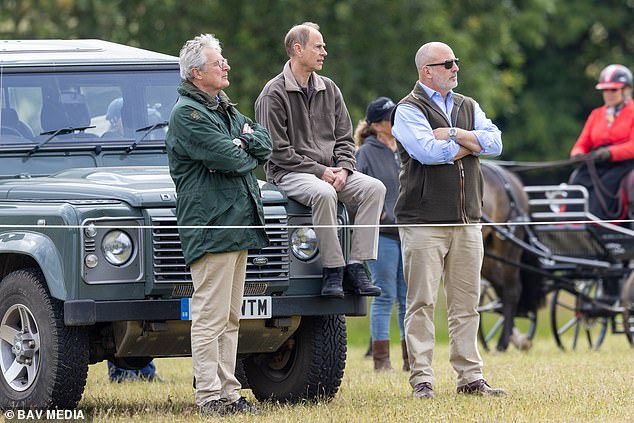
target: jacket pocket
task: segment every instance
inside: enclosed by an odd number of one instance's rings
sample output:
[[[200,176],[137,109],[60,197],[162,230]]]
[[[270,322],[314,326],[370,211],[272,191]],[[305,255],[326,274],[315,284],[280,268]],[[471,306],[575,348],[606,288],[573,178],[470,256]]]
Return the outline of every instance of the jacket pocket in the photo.
[[[226,213],[235,203],[238,193],[237,187],[230,187],[232,188],[212,189],[200,193],[199,219],[207,226],[220,225],[226,224],[225,219],[222,218]]]

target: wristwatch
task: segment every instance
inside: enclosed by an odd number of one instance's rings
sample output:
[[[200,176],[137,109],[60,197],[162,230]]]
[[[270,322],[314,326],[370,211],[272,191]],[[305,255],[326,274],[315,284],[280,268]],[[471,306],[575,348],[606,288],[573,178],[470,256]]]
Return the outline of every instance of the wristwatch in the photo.
[[[454,127],[450,127],[448,132],[449,138],[450,140],[455,141],[456,141],[457,131],[458,130]]]

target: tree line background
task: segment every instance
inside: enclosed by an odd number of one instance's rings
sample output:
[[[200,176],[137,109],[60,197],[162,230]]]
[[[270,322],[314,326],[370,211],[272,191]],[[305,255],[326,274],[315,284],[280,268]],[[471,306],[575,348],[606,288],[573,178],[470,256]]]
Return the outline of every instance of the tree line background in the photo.
[[[475,98],[503,132],[504,149],[503,158],[511,160],[554,160],[566,158],[591,109],[602,104],[600,94],[593,89],[600,70],[610,62],[631,66],[634,47],[634,0],[370,0],[326,1],[284,0],[200,0],[193,2],[178,0],[3,0],[0,4],[0,38],[5,39],[59,38],[98,38],[176,55],[185,41],[201,33],[213,33],[219,38],[231,66],[229,95],[243,113],[253,117],[253,104],[264,84],[279,72],[287,58],[282,43],[284,35],[292,25],[306,21],[318,22],[327,45],[328,56],[321,73],[334,79],[342,90],[354,123],[363,118],[367,102],[382,94],[398,100],[409,92],[417,78],[413,55],[423,43],[434,40],[447,42],[461,60],[458,91]]]

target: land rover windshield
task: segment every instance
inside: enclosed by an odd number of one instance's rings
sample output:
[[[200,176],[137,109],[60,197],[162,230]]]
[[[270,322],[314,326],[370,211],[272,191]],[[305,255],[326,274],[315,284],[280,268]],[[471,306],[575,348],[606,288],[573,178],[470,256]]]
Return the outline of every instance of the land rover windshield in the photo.
[[[55,148],[113,147],[119,145],[125,149],[136,142],[142,145],[162,145],[167,129],[166,123],[177,97],[175,88],[179,81],[178,70],[143,70],[135,69],[111,71],[64,71],[59,69],[54,72],[10,73],[0,72],[0,102],[2,107],[0,118],[0,149],[24,148],[28,154]]]

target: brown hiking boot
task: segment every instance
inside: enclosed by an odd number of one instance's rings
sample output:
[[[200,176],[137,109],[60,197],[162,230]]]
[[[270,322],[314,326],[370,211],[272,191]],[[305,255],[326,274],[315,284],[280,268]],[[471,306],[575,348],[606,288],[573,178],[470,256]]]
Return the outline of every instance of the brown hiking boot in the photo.
[[[403,363],[402,370],[408,372],[410,371],[410,367],[408,359],[408,354],[407,347],[405,339],[402,339],[401,342],[402,355]]]
[[[390,362],[389,353],[389,340],[372,340],[372,351],[375,371],[388,371],[393,370]]]
[[[508,394],[505,390],[498,388],[493,388],[483,379],[479,379],[466,385],[459,386],[456,392],[460,393],[472,395],[478,395],[501,396],[505,396]]]
[[[416,385],[415,386],[412,395],[416,398],[433,398],[434,396],[433,389],[431,383],[427,382],[423,382]]]

